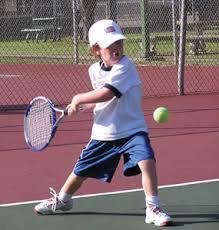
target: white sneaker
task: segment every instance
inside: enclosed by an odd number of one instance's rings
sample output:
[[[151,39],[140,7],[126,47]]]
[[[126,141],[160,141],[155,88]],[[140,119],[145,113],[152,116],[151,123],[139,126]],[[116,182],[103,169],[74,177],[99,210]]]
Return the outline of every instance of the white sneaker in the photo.
[[[66,202],[61,201],[58,197],[58,195],[53,188],[48,188],[50,189],[50,193],[54,196],[47,200],[46,200],[35,206],[34,211],[38,213],[39,214],[45,215],[49,215],[55,213],[57,209],[58,210],[65,211],[70,210],[73,206],[73,201],[72,199]]]
[[[166,213],[159,207],[154,206],[150,206],[146,208],[146,215],[145,222],[149,224],[155,224],[157,226],[165,226],[170,225],[172,224],[172,220],[170,216]]]

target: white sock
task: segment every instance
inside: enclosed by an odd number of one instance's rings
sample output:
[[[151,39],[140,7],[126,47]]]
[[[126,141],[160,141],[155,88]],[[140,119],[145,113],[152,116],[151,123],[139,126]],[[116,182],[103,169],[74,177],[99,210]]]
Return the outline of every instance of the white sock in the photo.
[[[155,206],[159,207],[160,203],[160,201],[159,196],[147,196],[145,199],[146,204],[146,208],[148,206]]]
[[[65,192],[61,190],[59,193],[58,197],[61,201],[66,202],[70,200],[72,196],[71,194],[65,193]]]

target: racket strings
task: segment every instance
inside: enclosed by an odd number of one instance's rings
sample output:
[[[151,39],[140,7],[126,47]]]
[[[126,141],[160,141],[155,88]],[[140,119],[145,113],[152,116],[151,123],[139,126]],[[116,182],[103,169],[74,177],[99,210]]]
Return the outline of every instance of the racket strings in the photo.
[[[27,125],[28,129],[27,132],[29,141],[32,146],[38,149],[40,149],[44,147],[49,141],[51,137],[54,120],[53,112],[48,102],[41,100],[37,100],[31,107],[27,117]]]

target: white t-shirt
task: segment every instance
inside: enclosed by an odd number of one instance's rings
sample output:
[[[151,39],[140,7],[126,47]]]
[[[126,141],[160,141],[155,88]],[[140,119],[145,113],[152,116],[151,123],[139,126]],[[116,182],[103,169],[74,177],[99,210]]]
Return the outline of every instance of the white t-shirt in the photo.
[[[93,111],[94,117],[94,121],[92,129],[91,138],[92,139],[107,141],[108,140],[116,140],[122,138],[127,137],[137,132],[142,131],[148,132],[148,130],[141,107],[141,98],[142,94],[141,89],[141,81],[138,74],[134,64],[127,56],[123,56],[120,61],[111,68],[104,68],[102,61],[92,64],[89,69],[89,74],[93,88],[96,89],[104,87],[110,88],[116,95],[110,100],[105,102],[97,103]]]

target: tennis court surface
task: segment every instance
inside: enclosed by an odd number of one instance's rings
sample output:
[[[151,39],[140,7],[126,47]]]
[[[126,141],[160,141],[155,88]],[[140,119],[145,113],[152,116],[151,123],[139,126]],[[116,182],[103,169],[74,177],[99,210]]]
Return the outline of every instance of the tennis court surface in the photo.
[[[33,153],[26,146],[23,135],[23,111],[0,113],[0,179],[1,183],[0,196],[0,230],[23,229],[126,229],[153,229],[158,228],[153,225],[144,224],[144,199],[139,176],[128,178],[122,177],[122,161],[119,166],[112,183],[108,184],[93,180],[86,181],[84,185],[77,193],[72,211],[65,213],[59,213],[53,216],[38,216],[32,210],[36,202],[49,197],[48,190],[50,186],[59,191],[60,187],[72,168],[79,155],[81,149],[86,143],[89,137],[91,122],[91,113],[86,113],[79,118],[69,118],[63,122],[51,146],[41,153]],[[157,166],[159,177],[160,194],[163,207],[173,216],[174,224],[169,228],[184,229],[219,229],[219,173],[218,166],[219,156],[218,152],[219,146],[219,125],[218,121],[219,113],[219,95],[200,95],[192,96],[188,95],[183,97],[155,98],[145,98],[143,102],[143,109],[150,128],[151,141],[156,152]],[[153,110],[159,106],[167,106],[170,111],[170,119],[168,123],[160,125],[153,122],[152,117]],[[208,181],[208,183],[193,183],[197,181]],[[170,186],[175,184],[181,184],[181,186]],[[132,190],[126,193],[125,190]]]
[[[72,210],[64,213],[60,212],[50,216],[40,216],[31,212],[35,204],[22,205],[5,207],[0,207],[0,214],[1,218],[0,227],[3,230],[15,229],[19,230],[28,229],[51,229],[55,230],[62,229],[103,229],[107,230],[116,229],[124,229],[128,230],[139,229],[152,229],[159,228],[152,225],[144,224],[144,218],[145,212],[142,191],[135,191],[116,194],[87,197],[75,199],[75,205]],[[160,194],[162,199],[165,200],[163,207],[168,209],[174,220],[174,224],[169,228],[174,229],[203,230],[207,229],[216,230],[219,226],[219,198],[218,194],[219,186],[219,181],[214,182],[189,185],[183,185],[175,187],[160,188]]]

